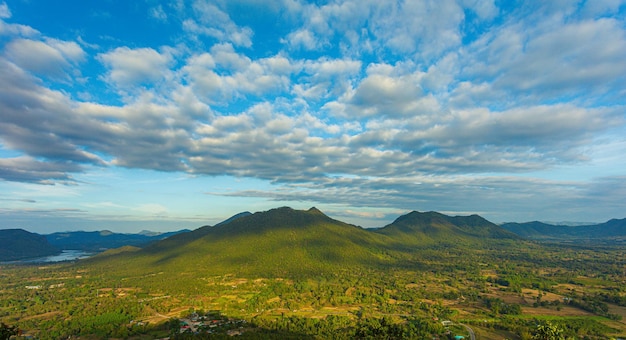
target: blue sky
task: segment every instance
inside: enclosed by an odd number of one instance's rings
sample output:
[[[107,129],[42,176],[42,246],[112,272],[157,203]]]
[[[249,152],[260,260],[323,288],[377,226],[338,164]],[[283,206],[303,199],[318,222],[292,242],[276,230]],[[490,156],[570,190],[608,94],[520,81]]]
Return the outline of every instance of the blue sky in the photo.
[[[169,230],[214,224],[241,211],[259,211],[287,205],[296,208],[317,207],[332,217],[367,227],[379,227],[412,210],[437,211],[453,215],[479,214],[495,222],[539,220],[601,222],[626,215],[626,2],[618,0],[574,1],[451,1],[297,1],[222,0],[208,1],[42,1],[8,0],[0,3],[0,228],[21,228],[42,233],[74,229],[134,232],[142,229]]]

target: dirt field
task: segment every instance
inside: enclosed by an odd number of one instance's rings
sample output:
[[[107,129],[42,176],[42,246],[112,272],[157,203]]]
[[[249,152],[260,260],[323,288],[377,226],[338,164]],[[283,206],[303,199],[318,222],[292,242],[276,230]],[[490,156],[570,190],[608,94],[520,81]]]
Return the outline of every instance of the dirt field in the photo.
[[[530,307],[522,307],[522,313],[525,315],[533,315],[540,316],[538,315],[560,316],[564,317],[565,316],[594,316],[594,314],[585,311],[577,308],[566,306],[562,306],[560,311],[554,307],[550,308],[536,307],[538,308]]]

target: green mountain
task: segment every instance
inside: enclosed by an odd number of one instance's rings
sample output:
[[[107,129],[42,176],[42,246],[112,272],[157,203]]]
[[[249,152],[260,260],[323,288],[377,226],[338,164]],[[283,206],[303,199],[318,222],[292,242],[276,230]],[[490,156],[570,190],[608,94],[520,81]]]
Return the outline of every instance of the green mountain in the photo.
[[[422,213],[414,212],[400,217],[390,225],[377,230],[365,229],[333,219],[315,208],[304,211],[285,207],[252,214],[245,214],[214,226],[205,226],[187,233],[178,234],[134,252],[122,252],[89,260],[104,265],[114,266],[122,260],[125,264],[123,270],[135,271],[141,268],[157,268],[162,271],[177,272],[189,270],[218,275],[228,273],[240,275],[283,276],[311,275],[348,270],[357,270],[367,268],[390,268],[402,261],[419,261],[419,257],[414,257],[420,246],[428,247],[434,244],[446,244],[451,247],[502,240],[519,240],[519,237],[478,216],[452,217],[437,213]]]
[[[613,219],[601,224],[575,226],[553,225],[535,221],[524,223],[505,223],[501,227],[523,237],[535,240],[543,241],[560,242],[585,241],[588,242],[622,242],[626,240],[626,218],[622,219]]]
[[[239,218],[244,217],[251,215],[253,214],[251,212],[246,211],[234,215],[231,217],[215,225],[217,226],[227,224]]]
[[[408,246],[440,244],[442,243],[451,245],[475,243],[481,243],[490,240],[510,240],[521,239],[517,235],[477,215],[465,216],[449,216],[435,212],[420,212],[414,211],[396,219],[394,222],[380,229],[375,232],[388,236],[398,244]]]
[[[4,229],[0,231],[0,261],[10,261],[48,256],[59,254],[60,250],[49,243],[48,242],[45,237],[35,233],[31,233],[22,229]]]

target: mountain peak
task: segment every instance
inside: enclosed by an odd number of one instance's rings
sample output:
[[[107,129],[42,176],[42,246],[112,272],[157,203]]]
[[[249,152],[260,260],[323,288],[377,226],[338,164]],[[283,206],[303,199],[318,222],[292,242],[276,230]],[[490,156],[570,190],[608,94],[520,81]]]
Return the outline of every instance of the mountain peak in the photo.
[[[234,215],[223,221],[215,225],[217,226],[224,225],[229,223],[237,219],[251,215],[253,214],[248,211],[245,211]]]
[[[462,216],[449,216],[435,211],[423,212],[413,211],[405,215],[398,217],[394,222],[379,231],[386,234],[392,234],[401,233],[421,242],[425,240],[433,241],[442,240],[450,241],[454,239],[475,238],[483,239],[486,238],[516,238],[517,236],[507,231],[478,215]]]
[[[307,212],[313,214],[317,214],[327,216],[324,213],[315,207],[311,207]]]

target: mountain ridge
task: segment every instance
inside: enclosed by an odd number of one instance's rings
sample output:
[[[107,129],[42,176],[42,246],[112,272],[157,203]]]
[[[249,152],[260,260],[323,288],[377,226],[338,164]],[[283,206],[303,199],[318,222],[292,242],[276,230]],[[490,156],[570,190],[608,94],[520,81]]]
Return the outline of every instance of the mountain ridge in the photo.
[[[438,243],[436,242],[451,243],[465,241],[481,242],[487,239],[522,239],[518,235],[506,230],[476,214],[465,216],[450,216],[437,212],[432,211],[426,212],[413,211],[399,217],[391,223],[382,228],[376,230],[376,232],[397,238],[401,238],[404,243],[411,244]]]
[[[94,231],[82,231],[60,232],[44,235],[50,244],[60,249],[65,249],[80,250],[92,252],[96,252],[105,249],[117,248],[123,246],[144,246],[152,242],[166,238],[176,234],[188,232],[187,228],[177,231],[162,233],[143,232],[135,234],[119,233],[115,233],[108,230]]]
[[[0,261],[12,261],[46,256],[59,254],[62,250],[50,244],[44,236],[21,229],[0,229]]]
[[[611,219],[606,222],[597,224],[571,226],[567,225],[555,225],[536,221],[521,223],[510,222],[502,224],[501,227],[529,239],[540,241],[609,241],[626,240],[626,218],[622,219]]]
[[[414,261],[421,261],[419,253],[422,249],[434,250],[442,243],[452,248],[462,244],[483,245],[522,239],[479,216],[452,217],[433,212],[424,214],[415,212],[400,217],[393,223],[379,230],[366,229],[331,218],[316,208],[297,210],[287,207],[281,207],[240,217],[223,224],[201,227],[188,233],[180,234],[152,244],[135,252],[124,252],[111,257],[135,264],[135,268],[157,268],[164,271],[177,272],[193,263],[195,270],[202,270],[211,275],[230,273],[237,275],[276,276],[291,275],[300,276],[372,268],[384,268]],[[431,227],[435,232],[430,233],[426,243],[419,237],[409,237],[411,233],[428,232]],[[91,260],[107,265],[106,257]],[[504,235],[504,241],[497,238]],[[403,232],[396,231],[405,228]]]

